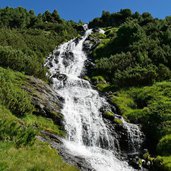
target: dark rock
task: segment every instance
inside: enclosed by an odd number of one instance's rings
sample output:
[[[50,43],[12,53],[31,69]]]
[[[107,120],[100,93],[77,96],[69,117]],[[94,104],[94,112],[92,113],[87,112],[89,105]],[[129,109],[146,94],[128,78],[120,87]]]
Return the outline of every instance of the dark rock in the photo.
[[[60,110],[62,107],[63,99],[47,84],[41,80],[33,77],[28,77],[27,84],[23,85],[22,88],[27,91],[30,94],[32,101],[33,106],[34,104],[35,110],[33,113],[37,115],[41,115],[45,117],[52,118],[56,124],[63,126],[63,116],[60,112]]]
[[[52,61],[49,61],[46,65],[47,68],[49,68],[53,67]]]
[[[59,62],[57,58],[54,58],[55,63],[57,64]]]
[[[59,56],[60,52],[61,51],[55,51],[54,53],[55,57]]]
[[[59,74],[57,78],[58,80],[63,81],[61,80],[65,81],[67,78],[68,77],[64,74]]]
[[[83,26],[81,25],[76,27],[77,31],[81,32],[85,32],[85,30]]]
[[[64,54],[66,59],[72,61],[74,60],[74,56],[73,52],[67,51],[69,52],[65,52]]]
[[[63,63],[65,66],[65,67],[69,66],[70,62],[65,58],[64,57]]]
[[[75,155],[71,155],[67,149],[66,149],[62,143],[62,138],[56,135],[46,131],[42,131],[42,136],[37,136],[38,139],[44,142],[46,142],[50,144],[53,148],[58,150],[59,153],[63,158],[66,162],[72,165],[74,165],[80,169],[82,171],[95,171],[89,163],[87,163],[85,159],[83,158],[85,157],[79,157]]]
[[[96,32],[100,32],[100,29],[98,28],[94,28],[91,30],[95,33]]]
[[[52,78],[56,78],[61,81],[65,81],[67,78],[68,77],[64,74],[60,74],[59,72],[56,72],[53,76],[52,74]]]
[[[120,158],[124,158],[124,160],[128,160],[131,157],[137,155],[139,156],[141,152],[140,149],[141,149],[139,145],[140,145],[141,141],[138,143],[139,142],[135,142],[135,145],[132,141],[130,135],[127,129],[124,124],[116,123],[115,124],[112,120],[104,118],[104,121],[108,129],[108,130],[113,137],[113,139],[115,147],[115,151],[117,151]],[[114,114],[116,115],[115,117],[119,115]]]
[[[75,44],[77,45],[81,39],[81,37],[76,37],[78,38],[74,39]]]
[[[138,156],[133,157],[135,158],[130,158],[129,163],[130,165],[136,169],[140,170],[142,167],[142,165],[140,163],[141,158],[140,160]]]
[[[84,42],[83,46],[83,50],[88,54],[90,54],[93,49],[100,43],[100,40],[99,40],[95,38],[93,38],[89,36]]]

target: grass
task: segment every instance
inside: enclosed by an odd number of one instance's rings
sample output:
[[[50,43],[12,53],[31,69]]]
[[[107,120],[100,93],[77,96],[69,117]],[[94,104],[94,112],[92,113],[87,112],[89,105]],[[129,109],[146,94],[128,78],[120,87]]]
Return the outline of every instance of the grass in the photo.
[[[59,128],[61,127],[55,124],[54,123],[52,119],[43,117],[42,116],[38,116],[30,114],[31,115],[26,115],[23,119],[24,122],[25,120],[25,123],[29,125],[35,126],[39,129],[37,130],[45,130],[61,136],[64,136],[65,135],[64,131]]]
[[[17,149],[12,142],[7,143],[1,142],[0,143],[0,154],[1,152],[0,159],[0,170],[3,171],[58,171],[77,171],[78,169],[65,163],[59,155],[57,151],[53,149],[47,144],[36,140],[33,146],[22,147],[22,148]]]
[[[170,100],[171,94],[171,82],[162,82],[156,83],[151,86],[139,87],[135,88],[135,87],[127,89],[123,89],[110,95],[111,102],[118,107],[119,113],[126,118],[131,122],[141,124],[143,132],[146,134],[147,140],[146,144],[150,151],[150,153],[158,158],[153,160],[157,160],[160,159],[160,162],[156,162],[156,170],[158,169],[161,171],[171,171],[171,153],[170,149],[171,139],[171,98]]]
[[[31,104],[31,100],[29,94],[21,89],[22,85],[26,83],[26,76],[18,72],[7,69],[0,68],[0,97],[4,97],[0,99],[0,155],[0,171],[57,171],[77,171],[78,169],[64,162],[56,150],[51,148],[49,144],[41,142],[35,138],[36,136],[41,134],[41,130],[45,130],[56,134],[60,136],[64,136],[66,134],[60,128],[60,126],[56,125],[53,120],[42,116],[33,115],[32,110],[21,110],[22,107],[27,107],[27,103]],[[21,107],[18,111],[18,105]],[[19,93],[23,92],[24,96]],[[23,100],[25,97],[27,101]],[[15,113],[17,109],[18,113]]]
[[[119,108],[119,114],[126,116],[129,113],[135,108],[136,104],[135,104],[133,99],[125,92],[123,91],[119,91],[121,92],[118,92],[114,94],[113,94],[110,96],[111,102]]]

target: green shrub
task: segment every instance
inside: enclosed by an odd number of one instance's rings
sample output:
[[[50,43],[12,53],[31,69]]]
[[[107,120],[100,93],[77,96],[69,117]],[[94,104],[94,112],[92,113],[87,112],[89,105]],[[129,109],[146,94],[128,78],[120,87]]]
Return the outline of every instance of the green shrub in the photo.
[[[114,113],[111,111],[106,111],[103,113],[103,117],[109,119],[109,120],[113,120],[114,118]]]
[[[38,77],[43,77],[45,74],[45,67],[44,69],[41,63],[37,58],[36,54],[32,53],[33,54],[28,55],[24,53],[20,50],[15,50],[10,47],[5,46],[0,46],[0,56],[1,58],[0,62],[0,66],[6,68],[10,68],[17,71],[22,72],[23,72],[28,75],[34,75]]]
[[[15,76],[14,72],[0,68],[0,104],[4,105],[9,109],[15,114],[19,116],[22,116],[27,113],[31,113],[33,111],[33,107],[31,103],[31,99],[29,95],[17,85],[15,78],[16,78],[16,74]]]
[[[156,171],[170,171],[171,169],[171,156],[158,156],[154,161],[154,166],[153,170]]]
[[[122,126],[123,122],[121,119],[115,118],[114,118],[114,123],[121,124]]]
[[[0,120],[0,137],[1,141],[11,141],[16,144],[17,147],[23,145],[28,145],[33,143],[35,139],[35,135],[36,135],[34,130],[32,129],[34,128],[28,127],[22,126],[22,125],[15,121],[12,121]]]
[[[158,154],[166,156],[167,155],[171,155],[171,134],[169,135],[167,135],[162,138],[159,142],[157,146],[157,148]]]

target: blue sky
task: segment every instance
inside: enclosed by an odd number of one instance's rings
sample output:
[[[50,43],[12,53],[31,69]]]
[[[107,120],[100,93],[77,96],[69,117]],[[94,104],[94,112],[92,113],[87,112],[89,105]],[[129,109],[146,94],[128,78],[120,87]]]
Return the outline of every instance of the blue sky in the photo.
[[[150,12],[154,17],[163,18],[166,16],[171,15],[171,0],[0,0],[0,8],[6,7],[7,6],[12,7],[16,7],[21,6],[28,9],[32,9],[37,13],[41,13],[47,10],[53,11],[53,9],[57,9],[61,17],[65,19],[70,20],[78,21],[79,19],[85,22],[87,22],[96,17],[100,17],[103,10],[112,12],[116,12],[120,10],[120,9],[129,8],[133,11],[139,11],[140,13],[145,12]]]

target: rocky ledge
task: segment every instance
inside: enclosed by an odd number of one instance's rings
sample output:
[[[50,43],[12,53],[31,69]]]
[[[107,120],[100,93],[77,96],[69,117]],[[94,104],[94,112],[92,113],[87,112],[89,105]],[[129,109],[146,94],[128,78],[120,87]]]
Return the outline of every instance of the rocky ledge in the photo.
[[[63,124],[63,116],[60,112],[60,110],[64,101],[49,85],[43,81],[39,79],[32,77],[27,77],[27,79],[26,84],[22,86],[23,89],[27,91],[30,95],[32,100],[32,104],[34,105],[35,109],[33,113],[33,114],[40,115],[45,117],[50,118],[58,125],[62,126]]]

